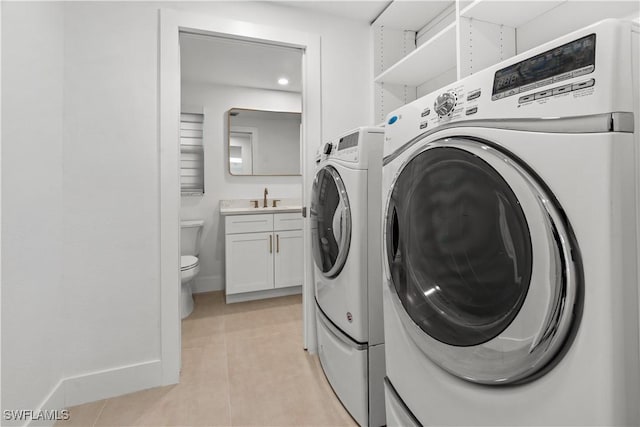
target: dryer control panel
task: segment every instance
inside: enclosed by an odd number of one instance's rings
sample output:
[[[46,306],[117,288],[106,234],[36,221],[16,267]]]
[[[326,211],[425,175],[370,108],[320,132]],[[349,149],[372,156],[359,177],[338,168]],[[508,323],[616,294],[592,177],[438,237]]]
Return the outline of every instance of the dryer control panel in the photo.
[[[338,137],[320,146],[321,160],[335,160],[355,168],[366,168],[368,164],[369,153],[374,149],[381,150],[381,146],[384,132],[384,128],[380,127],[361,127],[345,133]]]
[[[333,141],[325,143],[322,151],[325,156],[336,159],[352,162],[357,162],[359,157],[359,146],[360,132],[355,132],[339,138]]]

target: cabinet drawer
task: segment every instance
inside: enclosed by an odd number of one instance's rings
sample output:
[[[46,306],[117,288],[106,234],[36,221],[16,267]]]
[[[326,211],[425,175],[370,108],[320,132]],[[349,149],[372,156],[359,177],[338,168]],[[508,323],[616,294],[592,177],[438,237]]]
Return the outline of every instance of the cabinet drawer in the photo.
[[[225,220],[225,233],[230,234],[256,232],[269,232],[273,230],[273,214],[252,214],[248,215],[237,215],[227,216]]]
[[[293,213],[288,213],[274,214],[274,231],[287,230],[297,230],[303,228],[303,220],[302,216],[300,212]]]

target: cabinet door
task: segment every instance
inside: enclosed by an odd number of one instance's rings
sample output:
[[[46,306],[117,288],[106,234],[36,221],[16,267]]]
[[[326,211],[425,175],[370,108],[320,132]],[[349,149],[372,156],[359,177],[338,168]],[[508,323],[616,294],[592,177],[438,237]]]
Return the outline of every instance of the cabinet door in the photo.
[[[275,249],[275,245],[273,233],[248,233],[242,234],[226,235],[226,295],[232,294],[270,289],[274,288],[274,274],[273,253]]]
[[[293,231],[279,231],[274,233],[275,237],[275,254],[274,258],[275,278],[275,288],[302,285],[304,272],[303,265],[304,261],[303,256],[304,249],[303,244],[303,230],[295,230]]]

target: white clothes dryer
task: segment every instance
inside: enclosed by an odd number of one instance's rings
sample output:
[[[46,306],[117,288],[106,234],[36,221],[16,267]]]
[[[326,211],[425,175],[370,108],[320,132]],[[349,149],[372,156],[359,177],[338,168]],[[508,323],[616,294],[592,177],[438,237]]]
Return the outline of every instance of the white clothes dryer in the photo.
[[[317,332],[319,356],[324,371],[337,396],[356,421],[363,426],[380,426],[385,424],[383,380],[384,376],[384,354],[382,314],[381,245],[381,186],[383,129],[378,127],[363,127],[351,131],[324,145],[313,184],[310,214],[312,233],[312,249],[315,261],[314,278],[317,307]]]
[[[637,243],[638,73],[638,28],[627,22],[608,20],[575,32],[479,72],[402,107],[388,115],[385,133],[383,179],[383,261],[385,332],[387,375],[387,411],[396,413],[388,425],[400,424],[403,416],[425,425],[640,425],[640,371],[638,307]],[[409,414],[397,415],[404,407]]]

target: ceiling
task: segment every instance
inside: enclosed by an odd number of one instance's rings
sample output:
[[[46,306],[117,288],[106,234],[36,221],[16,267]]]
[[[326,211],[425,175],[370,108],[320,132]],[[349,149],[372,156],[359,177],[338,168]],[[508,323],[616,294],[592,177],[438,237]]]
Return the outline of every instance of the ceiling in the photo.
[[[237,86],[284,91],[301,92],[302,84],[301,72],[302,64],[302,50],[249,42],[218,37],[180,33],[181,79],[187,82]],[[286,77],[290,83],[286,86],[278,85],[278,79],[282,77]]]
[[[368,24],[372,22],[392,1],[387,0],[379,1],[358,0],[352,1],[328,1],[306,0],[298,0],[296,1],[274,1],[273,3],[285,6],[311,10],[367,23]]]
[[[301,75],[302,51],[295,49],[210,36],[180,33],[182,81],[201,83],[238,86],[284,91],[301,92]],[[407,16],[419,16],[423,24],[426,16],[433,17],[450,4],[452,0],[402,0],[362,1],[358,0],[346,1],[330,1],[299,0],[295,1],[272,1],[281,6],[322,13],[369,24],[387,8],[382,24],[391,27],[397,26],[395,17],[399,12],[405,21]],[[281,86],[277,82],[281,76],[289,79],[289,86]]]

